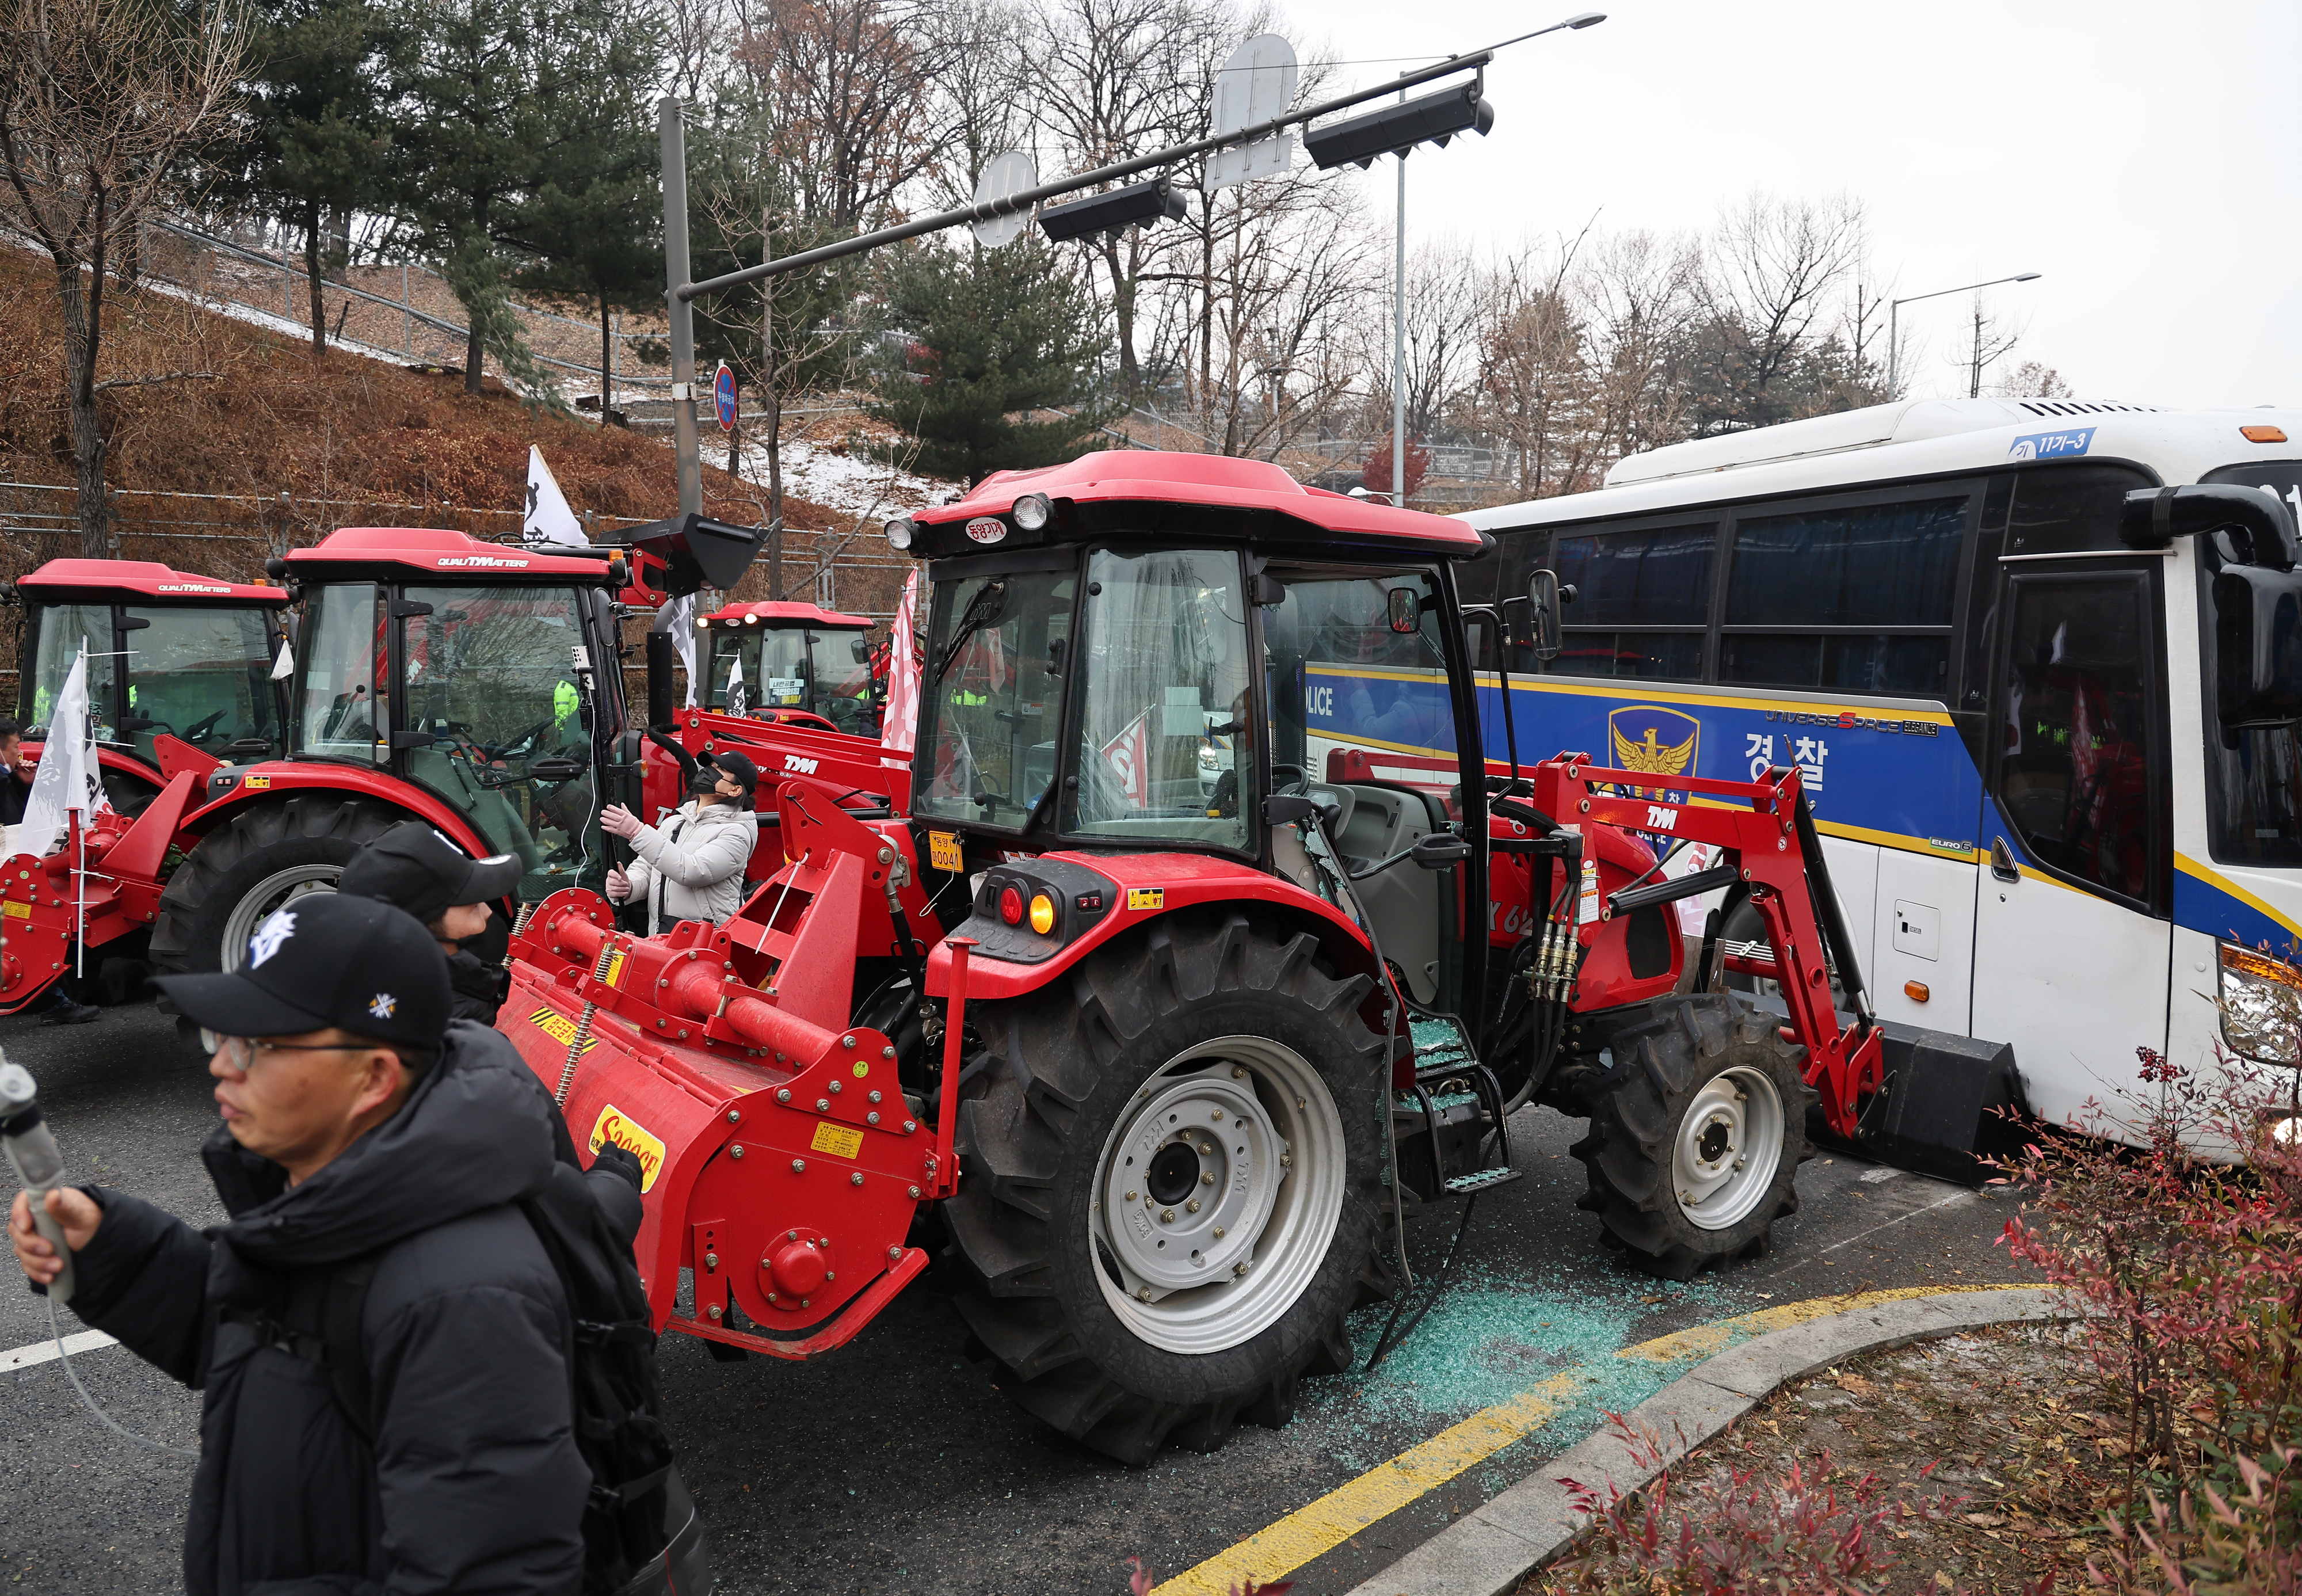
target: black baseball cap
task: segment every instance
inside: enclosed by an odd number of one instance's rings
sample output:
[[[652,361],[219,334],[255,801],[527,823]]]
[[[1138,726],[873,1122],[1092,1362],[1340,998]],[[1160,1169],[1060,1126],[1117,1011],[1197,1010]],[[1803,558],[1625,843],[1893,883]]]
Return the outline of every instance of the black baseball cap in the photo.
[[[411,819],[389,829],[353,857],[337,883],[336,892],[388,903],[429,925],[451,907],[489,902],[513,895],[524,873],[520,861],[508,853],[474,861],[431,825]]]
[[[381,1040],[431,1048],[441,1046],[452,1011],[446,964],[429,930],[409,914],[388,903],[360,896],[312,893],[297,897],[262,921],[251,937],[240,967],[236,971],[162,976],[155,983],[193,1023],[221,1034],[256,1037],[294,1035],[333,1027]]]
[[[712,752],[699,757],[725,777],[736,782],[749,794],[756,795],[760,775],[758,768],[749,757],[735,752]]]

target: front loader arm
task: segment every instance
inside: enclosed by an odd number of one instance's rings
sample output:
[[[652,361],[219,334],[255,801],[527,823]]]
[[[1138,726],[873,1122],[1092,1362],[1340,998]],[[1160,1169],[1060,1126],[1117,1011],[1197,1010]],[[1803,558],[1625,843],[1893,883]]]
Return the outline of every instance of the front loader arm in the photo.
[[[1883,1085],[1881,1035],[1861,996],[1862,983],[1796,767],[1776,767],[1751,783],[1599,767],[1578,753],[1563,754],[1535,768],[1533,806],[1565,823],[1605,826],[1707,844],[1721,850],[1723,862],[1710,870],[1609,895],[1599,908],[1602,923],[1634,910],[1741,882],[1766,926],[1770,959],[1730,958],[1728,967],[1778,981],[1786,1006],[1789,1035],[1809,1051],[1804,1071],[1834,1133],[1853,1137],[1863,1096]],[[1831,953],[1836,953],[1839,979],[1858,1011],[1853,1023],[1842,1029],[1831,994]],[[1668,802],[1655,786],[1659,778],[1669,781]]]

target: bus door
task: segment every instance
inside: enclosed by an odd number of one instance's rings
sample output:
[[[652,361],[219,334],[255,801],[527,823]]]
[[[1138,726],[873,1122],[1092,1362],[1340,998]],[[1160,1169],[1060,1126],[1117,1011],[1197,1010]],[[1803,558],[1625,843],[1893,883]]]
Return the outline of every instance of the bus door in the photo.
[[[2136,1079],[2136,1049],[2166,1047],[2171,966],[2171,838],[2161,561],[2116,558],[2011,563],[2002,567],[2001,627],[1979,844],[1987,851],[1978,896],[1971,1031],[1978,1037],[2011,1043],[2034,1111],[2051,1122],[2067,1121],[2091,1096],[2112,1109]]]

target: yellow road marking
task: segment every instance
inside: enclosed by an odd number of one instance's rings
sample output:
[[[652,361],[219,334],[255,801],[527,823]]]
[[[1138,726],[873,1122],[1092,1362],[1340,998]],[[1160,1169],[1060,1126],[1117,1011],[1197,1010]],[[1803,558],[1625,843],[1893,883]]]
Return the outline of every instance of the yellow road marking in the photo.
[[[1554,1376],[1505,1402],[1481,1410],[1155,1588],[1152,1596],[1225,1596],[1250,1577],[1258,1583],[1277,1580],[1332,1550],[1357,1533],[1537,1430],[1573,1401],[1584,1379],[1572,1373]],[[1765,1309],[1659,1337],[1617,1351],[1616,1357],[1664,1363],[1710,1356],[1738,1340],[1802,1324],[1827,1315],[1903,1299],[1969,1291],[2021,1289],[2011,1282],[1972,1286],[1900,1288],[1813,1298]]]

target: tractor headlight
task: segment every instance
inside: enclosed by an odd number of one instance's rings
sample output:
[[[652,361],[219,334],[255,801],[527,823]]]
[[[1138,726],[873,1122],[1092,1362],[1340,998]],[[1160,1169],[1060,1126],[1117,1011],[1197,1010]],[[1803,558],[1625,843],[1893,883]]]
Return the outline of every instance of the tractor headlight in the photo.
[[[897,517],[886,521],[884,525],[885,535],[891,548],[898,551],[908,551],[912,545],[917,531],[916,524],[908,517]]]
[[[1017,527],[1022,531],[1035,532],[1045,527],[1051,517],[1052,510],[1051,501],[1046,494],[1032,493],[1022,496],[1012,503],[1011,513]]]
[[[2225,1044],[2235,1052],[2257,1062],[2290,1065],[2298,1063],[2298,1037],[2302,1037],[2302,970],[2268,954],[2229,942],[2219,943],[2221,1025]]]

